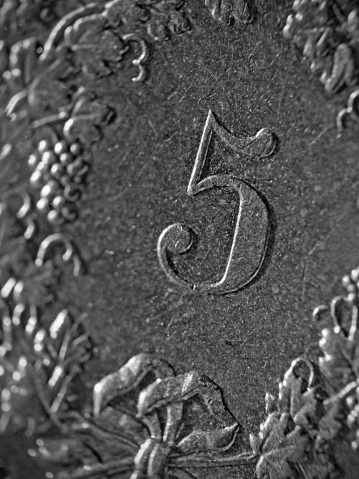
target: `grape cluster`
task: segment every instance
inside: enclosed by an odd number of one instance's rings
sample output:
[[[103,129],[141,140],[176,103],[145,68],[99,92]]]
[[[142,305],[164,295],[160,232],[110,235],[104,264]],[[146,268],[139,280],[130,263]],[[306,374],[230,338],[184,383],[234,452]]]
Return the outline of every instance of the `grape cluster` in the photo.
[[[39,143],[36,151],[28,158],[28,163],[33,172],[30,178],[30,182],[31,186],[40,192],[40,198],[36,204],[36,208],[41,214],[46,214],[49,222],[53,224],[58,224],[66,221],[70,222],[75,220],[78,214],[78,210],[76,204],[81,198],[87,173],[89,169],[89,165],[83,155],[83,145],[78,141],[71,143],[65,140],[54,143],[48,140],[42,140]]]
[[[353,300],[357,298],[359,294],[359,267],[357,268],[352,270],[349,274],[344,276],[342,280],[342,284],[344,288],[345,288],[347,293]]]

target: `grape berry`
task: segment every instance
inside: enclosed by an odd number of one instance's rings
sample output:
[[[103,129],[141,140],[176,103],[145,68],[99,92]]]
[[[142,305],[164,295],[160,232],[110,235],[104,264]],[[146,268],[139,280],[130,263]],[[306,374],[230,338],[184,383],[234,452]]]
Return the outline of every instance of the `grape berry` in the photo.
[[[28,163],[33,172],[30,178],[30,183],[33,188],[40,192],[40,199],[37,201],[36,208],[40,213],[46,214],[49,222],[53,224],[58,224],[66,221],[70,222],[76,219],[78,212],[76,204],[82,196],[84,183],[90,166],[83,156],[83,145],[78,141],[70,143],[65,140],[59,141],[54,144],[48,140],[42,140],[39,143],[36,151],[28,158]]]

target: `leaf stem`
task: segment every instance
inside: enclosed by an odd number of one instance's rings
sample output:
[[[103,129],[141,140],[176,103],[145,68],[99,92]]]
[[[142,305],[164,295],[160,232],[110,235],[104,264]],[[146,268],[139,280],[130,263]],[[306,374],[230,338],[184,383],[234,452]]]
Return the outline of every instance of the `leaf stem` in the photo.
[[[68,432],[79,433],[86,433],[90,434],[95,438],[99,438],[99,436],[119,441],[123,446],[127,446],[131,451],[137,453],[140,446],[133,437],[129,435],[122,431],[110,431],[93,422],[92,422],[80,414],[76,412],[71,412],[70,414],[64,415],[63,419],[67,417],[78,421],[79,422],[69,426]]]
[[[36,129],[46,126],[55,124],[60,123],[66,121],[70,118],[70,115],[66,112],[60,112],[60,113],[46,117],[43,118],[38,120],[33,121],[30,126],[31,128]]]
[[[106,474],[106,476],[110,474],[113,475],[117,473],[123,473],[132,470],[133,466],[133,458],[127,458],[127,459],[112,461],[103,464],[89,465],[75,471],[68,476],[69,479],[81,479],[92,478],[97,476]]]
[[[222,467],[227,466],[231,467],[235,467],[243,465],[247,465],[256,463],[258,459],[258,455],[251,452],[246,452],[239,454],[230,456],[206,458],[200,456],[194,457],[190,460],[188,456],[180,456],[172,458],[171,461],[173,465],[172,467],[177,467],[180,465],[184,465],[188,468],[199,468]],[[171,467],[171,464],[168,466]]]

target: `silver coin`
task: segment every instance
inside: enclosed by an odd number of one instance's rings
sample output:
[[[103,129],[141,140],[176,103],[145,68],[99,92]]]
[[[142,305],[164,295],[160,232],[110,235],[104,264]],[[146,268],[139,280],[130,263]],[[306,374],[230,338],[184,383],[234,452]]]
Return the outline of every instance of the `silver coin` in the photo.
[[[254,2],[247,0],[115,0],[110,2],[40,1],[30,4],[9,0],[0,2],[1,144],[0,273],[1,321],[0,332],[0,478],[170,478],[235,477],[267,479],[324,479],[357,478],[359,433],[358,238],[358,181],[355,167],[358,155],[359,79],[357,70],[359,19],[356,1]]]

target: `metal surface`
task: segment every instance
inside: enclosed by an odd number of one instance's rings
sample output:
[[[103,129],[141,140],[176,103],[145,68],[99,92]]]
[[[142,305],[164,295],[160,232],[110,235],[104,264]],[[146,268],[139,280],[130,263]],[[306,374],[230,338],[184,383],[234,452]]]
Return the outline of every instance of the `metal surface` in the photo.
[[[65,477],[123,477],[140,478],[229,477],[284,479],[358,478],[358,269],[358,200],[357,51],[356,2],[267,2],[237,1],[117,0],[107,3],[36,1],[30,4],[10,0],[0,2],[1,138],[1,220],[0,476],[15,479]],[[321,70],[321,82],[312,75],[301,53]]]

